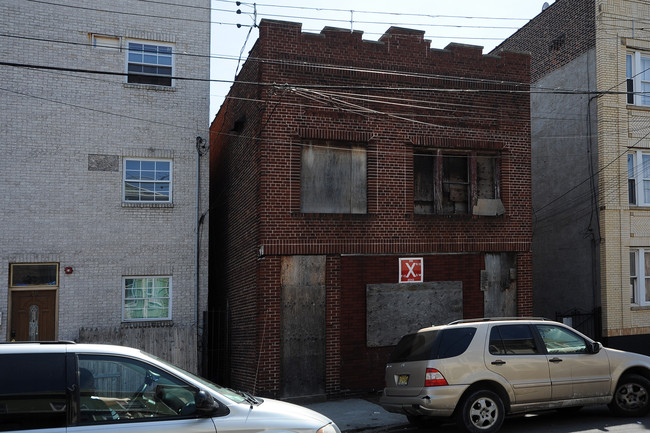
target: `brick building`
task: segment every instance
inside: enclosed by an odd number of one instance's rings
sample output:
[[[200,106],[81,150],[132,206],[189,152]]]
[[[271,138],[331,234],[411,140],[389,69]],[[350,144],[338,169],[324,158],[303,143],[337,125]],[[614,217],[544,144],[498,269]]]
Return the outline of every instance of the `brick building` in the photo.
[[[364,41],[361,33],[325,27],[319,34],[302,33],[300,24],[262,20],[257,41],[211,127],[211,271],[210,306],[225,311],[229,331],[216,352],[229,353],[213,364],[216,379],[255,393],[283,398],[330,395],[382,388],[385,360],[401,334],[436,323],[479,316],[530,315],[532,311],[529,108],[529,56],[510,53],[485,57],[480,47],[451,44],[444,50],[433,50],[421,31],[392,27],[377,41]]]
[[[650,158],[650,118],[646,79],[650,58],[650,33],[643,23],[650,19],[650,3],[638,0],[558,0],[493,51],[496,55],[502,50],[528,52],[531,56],[531,124],[534,225],[534,314],[560,318],[614,347],[650,354],[650,197],[648,193],[648,162]]]
[[[0,195],[3,209],[0,213],[0,340],[72,340],[122,343],[146,349],[196,371],[197,367],[197,309],[205,310],[207,303],[207,225],[201,227],[201,237],[196,236],[197,209],[204,213],[208,204],[208,157],[198,157],[197,137],[203,137],[207,148],[209,120],[209,0],[189,0],[177,5],[120,0],[99,3],[90,9],[86,3],[74,0],[40,3],[11,0],[0,2],[0,38],[3,47],[0,125]]]

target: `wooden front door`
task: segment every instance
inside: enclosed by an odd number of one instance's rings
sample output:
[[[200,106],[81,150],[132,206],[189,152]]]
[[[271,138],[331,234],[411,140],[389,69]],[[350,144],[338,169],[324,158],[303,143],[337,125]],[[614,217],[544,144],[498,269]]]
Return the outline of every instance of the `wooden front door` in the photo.
[[[12,291],[11,298],[12,303],[11,314],[11,320],[10,339],[17,341],[53,341],[56,337],[55,327],[56,305],[56,290],[30,290],[28,291]]]

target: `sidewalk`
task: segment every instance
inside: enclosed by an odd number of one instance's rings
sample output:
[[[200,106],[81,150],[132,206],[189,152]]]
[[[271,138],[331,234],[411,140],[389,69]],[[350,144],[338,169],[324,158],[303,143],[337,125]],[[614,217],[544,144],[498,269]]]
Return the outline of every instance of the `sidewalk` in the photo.
[[[399,426],[408,424],[406,416],[398,414],[390,413],[385,410],[371,399],[353,398],[349,399],[335,400],[304,405],[308,408],[318,412],[328,417],[337,424],[339,428],[342,432],[351,433],[365,430]]]

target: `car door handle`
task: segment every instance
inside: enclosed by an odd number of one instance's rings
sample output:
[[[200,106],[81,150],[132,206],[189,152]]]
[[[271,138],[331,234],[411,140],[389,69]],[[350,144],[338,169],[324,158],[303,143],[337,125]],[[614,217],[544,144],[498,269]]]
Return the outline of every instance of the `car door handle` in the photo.
[[[551,359],[548,361],[554,363],[558,363],[562,362],[562,359],[556,357]]]
[[[502,360],[495,360],[497,361],[492,361],[491,364],[494,365],[502,365],[506,364],[506,362]]]

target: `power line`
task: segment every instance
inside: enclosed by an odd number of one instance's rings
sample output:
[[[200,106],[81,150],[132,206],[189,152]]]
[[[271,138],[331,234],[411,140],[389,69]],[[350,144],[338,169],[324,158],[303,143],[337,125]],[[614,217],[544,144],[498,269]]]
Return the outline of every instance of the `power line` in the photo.
[[[112,116],[122,118],[170,127],[195,131],[197,127],[192,127],[181,125],[173,125],[166,121],[166,122],[149,119],[141,118],[99,109],[54,99],[13,90],[2,87],[0,87],[0,91],[2,91],[25,97],[62,105],[70,107]]]

